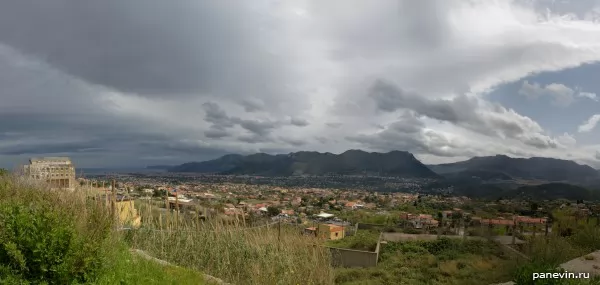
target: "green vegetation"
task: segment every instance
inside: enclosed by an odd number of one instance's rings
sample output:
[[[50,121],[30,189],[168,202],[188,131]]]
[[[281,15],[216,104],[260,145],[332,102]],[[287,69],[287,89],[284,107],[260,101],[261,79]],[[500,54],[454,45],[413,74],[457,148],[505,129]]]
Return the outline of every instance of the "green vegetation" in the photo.
[[[518,263],[518,269],[513,272],[514,280],[520,284],[593,284],[600,284],[600,279],[595,279],[583,281],[579,280],[575,281],[552,279],[532,281],[531,275],[535,272],[558,272],[556,269],[559,265],[572,259],[583,256],[585,260],[589,260],[587,254],[600,249],[600,228],[596,227],[596,222],[588,223],[584,220],[573,222],[570,216],[562,211],[554,212],[555,222],[555,228],[560,229],[569,228],[571,234],[567,236],[561,236],[561,231],[558,229],[556,234],[551,235],[547,238],[542,236],[532,237],[528,237],[529,244],[523,247],[522,251],[532,259],[530,261]]]
[[[380,259],[377,268],[341,269],[336,269],[336,284],[458,284],[488,284],[511,279],[509,274],[511,263],[510,259],[495,243],[479,240],[468,240],[443,238],[433,241],[388,242],[380,247]]]
[[[326,243],[326,245],[333,247],[350,249],[368,251],[375,251],[379,237],[380,233],[375,231],[359,230],[355,235],[346,237],[344,239],[336,240],[331,240]]]
[[[204,280],[204,275],[196,271],[180,267],[170,266],[166,266],[158,264],[154,261],[148,260],[132,254],[128,252],[125,246],[118,253],[114,262],[113,270],[101,276],[95,284],[102,285],[125,284],[170,284],[174,285],[185,284],[193,285],[202,284],[210,284],[210,282]]]
[[[334,273],[331,265],[329,250],[321,246],[316,246],[314,237],[300,236],[297,227],[281,227],[281,232],[276,225],[249,228],[244,226],[247,221],[242,218],[230,221],[231,225],[212,220],[205,222],[186,214],[164,213],[158,216],[153,214],[154,207],[150,205],[141,209],[144,226],[138,230],[129,232],[128,239],[133,247],[147,252],[153,256],[184,267],[199,270],[233,284],[333,284]]]
[[[7,284],[204,284],[202,274],[179,268],[164,267],[153,262],[142,260],[133,256],[122,238],[113,229],[113,219],[105,206],[87,198],[85,194],[80,192],[70,193],[62,191],[53,191],[19,181],[7,176],[0,179],[0,284]]]

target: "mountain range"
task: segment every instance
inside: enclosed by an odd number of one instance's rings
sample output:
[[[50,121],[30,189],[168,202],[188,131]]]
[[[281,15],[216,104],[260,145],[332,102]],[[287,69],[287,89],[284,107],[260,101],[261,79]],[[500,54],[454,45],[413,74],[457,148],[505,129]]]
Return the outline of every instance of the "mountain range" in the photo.
[[[452,180],[459,179],[477,179],[486,181],[515,180],[533,180],[553,182],[566,182],[580,184],[596,183],[600,182],[600,172],[592,167],[567,160],[537,157],[529,158],[514,158],[503,155],[480,157],[475,157],[468,160],[452,163],[433,165],[426,165],[421,162],[411,153],[403,151],[393,151],[385,153],[369,152],[358,150],[349,150],[340,154],[324,153],[303,151],[286,154],[272,155],[261,153],[244,156],[236,154],[225,155],[217,159],[200,162],[191,162],[168,168],[168,172],[185,172],[239,175],[274,176],[313,175],[372,175],[411,178],[443,178]]]
[[[349,150],[341,154],[323,153],[302,151],[288,154],[272,155],[261,153],[246,156],[231,154],[216,159],[202,162],[192,162],[169,168],[169,172],[182,172],[213,173],[235,175],[278,176],[305,175],[371,175],[420,178],[439,178],[439,176],[416,158],[411,153],[403,151],[393,151],[386,153],[367,152],[360,150]]]
[[[503,155],[495,155],[497,156],[479,157],[475,157],[465,161],[453,163],[434,165],[427,166],[438,174],[448,177],[452,177],[463,176],[461,177],[476,176],[482,178],[504,180],[512,179],[566,182],[581,184],[595,183],[600,181],[600,172],[597,170],[587,165],[582,165],[573,161],[550,158],[537,157],[527,158],[514,158]]]

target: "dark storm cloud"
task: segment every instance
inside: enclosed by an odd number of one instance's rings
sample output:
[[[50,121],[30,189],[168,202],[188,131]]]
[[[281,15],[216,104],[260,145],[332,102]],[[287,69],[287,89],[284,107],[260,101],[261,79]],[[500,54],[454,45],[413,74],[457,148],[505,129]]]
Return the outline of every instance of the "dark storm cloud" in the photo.
[[[285,143],[291,145],[295,147],[299,147],[307,144],[307,142],[303,140],[297,139],[292,138],[280,137],[280,140]]]
[[[250,99],[244,99],[239,103],[245,108],[243,109],[247,112],[253,112],[260,111],[264,110],[264,106],[265,107],[263,103],[256,100]]]
[[[386,112],[392,112],[404,108],[413,110],[431,118],[454,123],[470,119],[468,116],[477,109],[477,101],[468,99],[462,95],[451,101],[447,100],[430,100],[423,96],[415,93],[408,92],[388,82],[381,80],[377,80],[370,89],[369,96],[374,99],[379,109]]]
[[[231,117],[217,104],[213,102],[209,102],[202,104],[205,111],[205,121],[212,123],[211,129],[224,131],[226,129],[238,125],[242,128],[254,134],[261,136],[265,136],[278,127],[282,126],[281,122],[265,120],[243,119],[236,117]]]
[[[260,15],[250,9],[244,9],[242,3],[216,0],[197,1],[191,0],[168,1],[156,0],[129,0],[78,1],[60,0],[45,1],[23,0],[7,0],[0,4],[0,42],[11,46],[23,52],[41,58],[62,70],[93,83],[144,95],[213,93],[223,95],[237,94],[245,95],[276,90],[286,75],[279,58],[263,50],[264,34],[260,31],[269,22],[259,22]]]
[[[254,134],[250,135],[246,135],[240,136],[237,138],[238,141],[247,143],[252,144],[262,143],[266,142],[270,142],[272,139],[268,137]]]
[[[499,137],[506,137],[519,140],[525,144],[538,148],[556,148],[557,144],[554,140],[540,133],[541,127],[527,117],[523,117],[497,104],[489,104],[488,110],[484,110],[476,98],[460,95],[452,99],[430,99],[418,94],[406,91],[389,82],[377,79],[370,89],[368,94],[375,102],[378,109],[384,112],[394,112],[400,109],[410,110],[421,116],[454,124],[485,135]]]
[[[0,147],[0,155],[27,155],[48,154],[71,153],[75,152],[76,153],[101,152],[106,151],[106,150],[98,146],[102,145],[100,144],[89,142],[68,142],[66,143],[40,143],[25,145],[14,145],[6,147]]]
[[[338,128],[342,126],[344,124],[337,122],[329,122],[331,123],[326,123],[327,126],[331,128]]]
[[[305,120],[301,118],[291,118],[290,123],[295,126],[302,127],[307,126],[309,125],[308,121]]]
[[[166,140],[162,141],[156,141],[139,143],[139,146],[143,147],[143,154],[150,155],[150,154],[171,155],[185,155],[190,156],[185,159],[192,159],[193,157],[214,156],[221,156],[231,152],[216,146],[207,146],[194,141],[188,141],[184,140],[180,141]]]
[[[249,120],[237,120],[239,121],[239,125],[246,130],[251,132],[259,136],[265,136],[269,134],[274,129],[280,125],[276,122],[269,121]]]
[[[318,136],[314,138],[316,139],[315,140],[319,141],[321,144],[325,144],[329,142],[329,139],[325,138],[327,137]]]
[[[205,121],[214,124],[211,126],[215,129],[222,129],[234,127],[236,119],[229,116],[226,113],[219,105],[213,102],[207,102],[202,105],[205,112]]]
[[[231,135],[230,133],[224,130],[216,128],[212,128],[204,132],[204,134],[207,138],[211,138],[216,139],[227,137]]]

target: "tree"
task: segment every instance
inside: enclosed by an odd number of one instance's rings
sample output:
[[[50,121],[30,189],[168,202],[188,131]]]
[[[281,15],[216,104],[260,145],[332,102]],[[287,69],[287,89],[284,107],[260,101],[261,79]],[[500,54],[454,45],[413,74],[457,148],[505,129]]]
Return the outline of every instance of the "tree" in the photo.
[[[538,210],[539,209],[539,205],[537,203],[533,202],[530,203],[530,208],[532,212],[534,212]]]
[[[8,170],[4,169],[5,168],[0,168],[0,177],[5,176],[7,176],[9,174]]]
[[[167,191],[165,190],[154,190],[153,193],[153,197],[163,197],[167,195]]]
[[[268,214],[271,216],[276,216],[280,214],[281,212],[282,211],[278,208],[273,206],[268,206],[267,209]]]

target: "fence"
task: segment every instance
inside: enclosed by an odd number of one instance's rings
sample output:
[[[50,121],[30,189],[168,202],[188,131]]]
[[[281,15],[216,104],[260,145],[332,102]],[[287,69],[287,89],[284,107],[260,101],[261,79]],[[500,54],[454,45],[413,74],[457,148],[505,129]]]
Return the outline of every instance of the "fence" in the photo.
[[[380,235],[374,252],[349,249],[330,247],[325,246],[330,249],[331,253],[332,262],[332,266],[337,267],[376,267],[379,259],[380,246],[382,239],[382,235]]]

